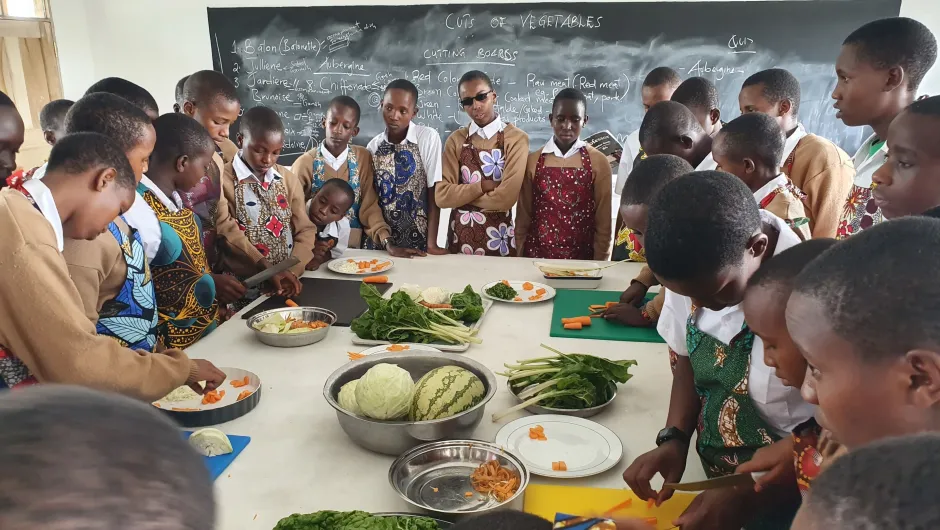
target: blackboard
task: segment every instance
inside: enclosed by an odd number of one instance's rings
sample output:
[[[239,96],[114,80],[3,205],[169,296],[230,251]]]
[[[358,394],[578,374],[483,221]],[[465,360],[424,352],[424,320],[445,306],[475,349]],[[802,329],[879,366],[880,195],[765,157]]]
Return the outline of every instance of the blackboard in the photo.
[[[719,87],[723,120],[739,115],[737,95],[746,76],[770,67],[785,67],[800,79],[803,91],[801,118],[810,131],[832,139],[851,153],[865,139],[862,128],[849,129],[836,119],[830,95],[835,83],[833,64],[845,36],[870,20],[899,15],[900,0],[820,0],[769,2],[576,3],[229,8],[207,9],[214,67],[236,82],[243,108],[266,104],[279,112],[288,130],[281,163],[289,164],[300,154],[318,145],[323,133],[321,123],[330,98],[343,93],[356,99],[362,107],[361,133],[354,142],[363,145],[385,128],[378,109],[385,84],[400,76],[411,80],[420,88],[420,113],[416,122],[436,128],[444,139],[457,128],[470,122],[457,102],[456,82],[465,71],[479,68],[493,77],[501,116],[529,133],[533,150],[552,137],[546,120],[555,92],[572,85],[588,94],[590,122],[586,134],[608,129],[621,141],[643,121],[639,87],[649,69],[668,65],[686,76],[705,76]]]

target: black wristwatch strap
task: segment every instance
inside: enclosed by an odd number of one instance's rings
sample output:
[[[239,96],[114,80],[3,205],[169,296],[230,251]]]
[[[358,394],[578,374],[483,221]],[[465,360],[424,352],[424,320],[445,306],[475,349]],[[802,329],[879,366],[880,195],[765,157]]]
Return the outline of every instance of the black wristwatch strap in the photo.
[[[692,437],[677,427],[666,427],[659,432],[656,439],[656,445],[660,446],[669,441],[678,440],[684,444],[688,445]]]

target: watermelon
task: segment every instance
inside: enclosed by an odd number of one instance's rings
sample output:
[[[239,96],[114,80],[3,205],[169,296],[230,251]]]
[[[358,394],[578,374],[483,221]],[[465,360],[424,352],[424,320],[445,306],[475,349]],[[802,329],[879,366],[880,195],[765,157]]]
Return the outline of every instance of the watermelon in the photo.
[[[421,421],[441,419],[453,416],[467,410],[482,401],[486,392],[482,381],[473,373],[463,368],[455,366],[444,366],[432,370],[419,379],[415,386],[410,413],[410,418],[414,421]]]

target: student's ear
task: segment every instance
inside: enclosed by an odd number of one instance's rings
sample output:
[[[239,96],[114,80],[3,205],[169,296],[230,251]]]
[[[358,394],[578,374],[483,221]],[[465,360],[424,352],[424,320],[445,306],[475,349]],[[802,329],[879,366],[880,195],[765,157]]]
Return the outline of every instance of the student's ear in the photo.
[[[186,155],[181,155],[176,158],[175,164],[175,168],[176,172],[181,173],[185,171],[187,166],[189,162],[189,157]]]
[[[685,150],[692,150],[695,144],[694,140],[688,135],[681,135],[677,138],[679,142]]]
[[[239,149],[243,149],[244,135],[240,132],[236,134],[236,144]]]
[[[184,114],[190,117],[193,117],[195,113],[195,106],[193,102],[189,101],[185,101],[182,107],[182,110]]]
[[[751,238],[748,242],[748,249],[754,258],[760,258],[768,251],[769,239],[767,235],[762,232],[760,232],[751,237]]]
[[[327,124],[326,116],[323,117],[321,124],[322,125],[324,132],[324,134],[326,134]]]
[[[181,109],[180,105],[178,103],[174,103],[173,106],[174,113],[180,113]]]
[[[791,101],[788,99],[782,99],[779,104],[779,112],[781,116],[785,116],[791,112],[793,106]]]
[[[895,66],[888,69],[888,74],[886,80],[886,85],[885,87],[886,91],[892,91],[906,83],[906,73],[901,66]]]
[[[925,409],[934,407],[940,404],[940,352],[925,350],[914,350],[907,353],[905,357],[911,371],[911,389],[913,393],[913,403]]]
[[[720,110],[716,108],[709,111],[709,118],[712,124],[715,124],[719,122],[720,118]]]
[[[56,143],[56,139],[55,132],[51,130],[47,130],[43,132],[44,140],[52,147]]]
[[[749,158],[744,158],[743,162],[745,170],[748,174],[756,170],[756,166],[753,160]]]
[[[95,178],[93,184],[93,189],[98,192],[105,191],[103,190],[112,184],[117,175],[117,170],[114,168],[109,167],[100,169],[95,175]]]
[[[587,125],[589,120],[589,116],[587,115],[586,114],[583,120],[582,127]]]
[[[357,124],[357,126],[353,128],[351,137],[357,137],[360,131],[360,127]]]
[[[550,125],[553,125],[553,113],[551,113],[547,115],[547,119]]]

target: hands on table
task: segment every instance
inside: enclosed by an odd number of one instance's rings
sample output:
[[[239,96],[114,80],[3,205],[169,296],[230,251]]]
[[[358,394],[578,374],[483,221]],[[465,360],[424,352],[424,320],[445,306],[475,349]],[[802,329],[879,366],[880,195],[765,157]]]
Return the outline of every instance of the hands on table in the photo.
[[[396,246],[388,242],[386,249],[389,255],[396,257],[409,259],[416,256],[419,257],[423,257],[427,255],[427,253],[417,249],[401,247]]]
[[[642,309],[629,303],[620,303],[607,308],[601,315],[606,321],[634,327],[653,327],[654,323],[643,315]]]
[[[638,281],[633,280],[630,285],[622,294],[619,301],[623,304],[629,304],[637,307],[641,307],[645,301],[646,294],[648,293],[649,288]]]

